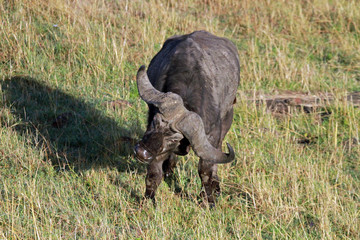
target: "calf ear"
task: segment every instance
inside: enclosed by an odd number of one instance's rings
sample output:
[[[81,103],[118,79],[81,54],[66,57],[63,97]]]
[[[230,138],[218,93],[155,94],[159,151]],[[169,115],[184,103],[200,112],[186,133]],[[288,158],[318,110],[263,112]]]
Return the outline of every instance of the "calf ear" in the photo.
[[[198,156],[204,160],[209,162],[213,164],[222,164],[232,162],[235,158],[235,154],[231,145],[227,143],[229,153],[227,154],[216,148],[209,142],[204,129],[204,125],[201,118],[196,112],[189,111],[184,114],[184,117],[176,122],[176,127],[189,141],[193,149],[197,156]]]

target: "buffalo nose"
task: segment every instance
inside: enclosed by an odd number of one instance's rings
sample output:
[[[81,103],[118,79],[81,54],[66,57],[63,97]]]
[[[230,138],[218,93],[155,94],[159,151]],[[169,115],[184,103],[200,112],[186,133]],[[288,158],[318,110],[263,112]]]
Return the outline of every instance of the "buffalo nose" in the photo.
[[[135,145],[134,150],[134,151],[136,158],[142,162],[149,162],[153,159],[153,155],[148,151],[144,148],[143,148],[139,143]]]

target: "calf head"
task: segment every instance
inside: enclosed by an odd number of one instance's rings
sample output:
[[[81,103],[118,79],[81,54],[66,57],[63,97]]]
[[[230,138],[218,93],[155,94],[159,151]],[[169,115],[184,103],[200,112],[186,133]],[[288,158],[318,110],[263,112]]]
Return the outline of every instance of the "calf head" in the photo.
[[[159,111],[153,118],[143,138],[135,147],[134,151],[136,156],[140,161],[149,162],[155,159],[159,160],[164,159],[172,152],[182,155],[187,154],[190,145],[199,157],[211,163],[217,164],[230,162],[234,159],[235,155],[231,146],[227,143],[229,154],[222,153],[219,149],[213,147],[209,142],[205,133],[204,126],[201,118],[197,113],[187,110],[184,106],[182,98],[177,94],[170,92],[164,93],[159,91],[153,87],[149,80],[144,66],[141,66],[137,74],[137,84],[140,97],[146,102],[155,106]]]

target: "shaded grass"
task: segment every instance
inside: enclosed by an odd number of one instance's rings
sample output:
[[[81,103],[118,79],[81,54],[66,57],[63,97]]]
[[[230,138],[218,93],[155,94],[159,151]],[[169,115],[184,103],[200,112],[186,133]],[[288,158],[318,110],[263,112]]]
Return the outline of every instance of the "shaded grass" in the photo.
[[[53,89],[34,79],[26,77],[12,77],[14,78],[4,80],[1,86],[3,91],[4,104],[9,107],[9,111],[13,114],[14,120],[2,123],[6,126],[12,125],[14,130],[18,131],[21,135],[32,138],[35,145],[42,147],[47,157],[52,163],[52,165],[62,168],[70,164],[74,166],[87,165],[93,162],[97,162],[103,164],[117,156],[129,157],[130,152],[128,139],[137,138],[137,132],[142,131],[137,126],[141,125],[135,113],[129,113],[124,120],[122,110],[118,112],[120,116],[117,121],[114,120],[97,109],[95,102],[88,102],[58,90]],[[137,125],[129,125],[130,122]],[[129,122],[124,123],[126,118]]]

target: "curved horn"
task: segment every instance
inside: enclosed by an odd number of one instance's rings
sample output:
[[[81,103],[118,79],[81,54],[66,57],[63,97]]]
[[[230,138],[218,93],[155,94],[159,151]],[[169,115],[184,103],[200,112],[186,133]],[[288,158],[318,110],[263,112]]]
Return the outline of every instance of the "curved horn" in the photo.
[[[162,103],[161,102],[161,101],[164,97],[164,93],[161,92],[154,88],[151,83],[146,72],[146,68],[143,64],[139,69],[137,73],[137,85],[140,97],[146,102],[149,103],[153,104],[156,106]]]
[[[223,164],[228,163],[234,160],[235,156],[234,150],[228,142],[227,145],[229,153],[227,154],[223,153],[221,150],[217,149],[209,142],[207,137],[205,133],[204,126],[201,118],[196,112],[187,111],[186,116],[180,120],[176,123],[176,127],[179,131],[183,133],[185,137],[189,140],[193,149],[197,156],[201,157],[201,158],[214,164]]]
[[[215,164],[228,163],[235,159],[235,153],[229,143],[227,145],[229,152],[228,154],[223,153],[219,150],[213,147],[210,142],[209,142],[205,133],[204,126],[201,118],[197,113],[187,110],[184,106],[182,98],[177,94],[170,92],[164,93],[159,91],[153,87],[147,75],[144,65],[139,68],[137,75],[137,85],[140,96],[143,100],[149,104],[152,104],[159,108],[160,113],[166,118],[174,123],[174,128],[179,131],[189,140],[191,145],[197,156],[201,157],[203,159]]]
[[[154,88],[149,79],[143,64],[139,69],[137,75],[137,85],[140,97],[147,103],[155,105],[163,115],[167,118],[172,118],[176,115],[182,114],[185,109],[182,98],[177,94],[170,92],[163,93]]]

